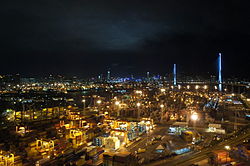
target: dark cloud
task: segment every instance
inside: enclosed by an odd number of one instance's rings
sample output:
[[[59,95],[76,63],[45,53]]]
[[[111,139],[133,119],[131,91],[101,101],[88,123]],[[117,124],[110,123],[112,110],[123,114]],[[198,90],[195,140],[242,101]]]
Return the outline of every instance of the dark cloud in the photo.
[[[169,73],[172,63],[178,63],[183,72],[215,72],[214,64],[216,60],[216,54],[221,51],[224,55],[225,71],[228,75],[244,74],[247,68],[249,60],[248,44],[250,40],[249,32],[250,26],[250,14],[247,7],[249,3],[240,0],[214,1],[182,0],[172,1],[168,0],[150,1],[129,1],[73,0],[69,1],[63,0],[39,0],[33,1],[29,0],[21,1],[13,0],[0,2],[0,14],[1,24],[0,28],[1,60],[0,70],[5,73],[18,72],[26,74],[39,74],[52,72],[66,74],[79,74],[85,76],[100,73],[109,68],[113,68],[116,73],[144,72],[150,70],[156,73]]]

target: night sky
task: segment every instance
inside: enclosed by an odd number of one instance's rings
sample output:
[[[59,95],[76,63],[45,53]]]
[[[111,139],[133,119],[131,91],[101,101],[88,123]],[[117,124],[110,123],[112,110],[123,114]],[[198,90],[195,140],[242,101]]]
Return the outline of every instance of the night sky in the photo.
[[[111,69],[112,74],[116,76],[140,75],[145,74],[147,70],[155,74],[166,74],[171,72],[173,63],[177,63],[178,72],[197,74],[216,73],[216,60],[219,52],[223,53],[223,71],[226,76],[243,76],[249,78],[250,52],[250,3],[246,1],[236,0],[155,0],[148,1],[142,0],[57,0],[0,0],[0,53],[1,57],[0,66],[0,72],[4,74],[9,73],[18,73],[28,76],[36,76],[50,74],[57,74],[76,75],[86,77],[97,75]]]

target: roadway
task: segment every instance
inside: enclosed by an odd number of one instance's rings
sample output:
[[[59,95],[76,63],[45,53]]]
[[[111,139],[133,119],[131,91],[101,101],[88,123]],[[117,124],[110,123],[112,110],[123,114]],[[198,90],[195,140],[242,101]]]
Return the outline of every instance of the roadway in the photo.
[[[161,126],[157,127],[153,130],[146,134],[145,134],[141,137],[142,139],[134,143],[128,147],[127,146],[127,150],[132,152],[137,151],[139,147],[141,148],[146,146],[146,143],[151,140],[154,136],[161,135],[165,135],[167,133],[168,127],[169,126]]]
[[[147,166],[156,166],[160,165],[177,166],[175,165],[182,166],[182,165],[184,166],[193,164],[197,162],[205,159],[209,157],[207,156],[213,152],[211,151],[222,149],[227,145],[232,146],[234,146],[240,143],[244,140],[248,138],[250,138],[250,130],[248,129],[245,133],[243,132],[240,133],[234,137],[230,139],[224,141],[218,144],[208,148],[202,150],[198,152],[191,152],[184,155],[178,156],[176,156],[172,158],[162,160],[147,164]]]

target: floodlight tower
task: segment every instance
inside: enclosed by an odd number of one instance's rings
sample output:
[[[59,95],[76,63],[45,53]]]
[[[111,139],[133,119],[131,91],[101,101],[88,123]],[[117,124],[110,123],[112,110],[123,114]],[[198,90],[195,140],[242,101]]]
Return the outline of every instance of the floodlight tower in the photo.
[[[218,73],[219,75],[218,78],[219,90],[221,93],[222,89],[222,64],[221,63],[222,59],[221,58],[222,54],[220,53],[219,52],[218,66]]]
[[[110,71],[107,71],[107,81],[111,80],[110,79]]]
[[[173,76],[174,87],[175,86],[177,85],[176,72],[176,64],[174,64],[173,73],[174,78]]]

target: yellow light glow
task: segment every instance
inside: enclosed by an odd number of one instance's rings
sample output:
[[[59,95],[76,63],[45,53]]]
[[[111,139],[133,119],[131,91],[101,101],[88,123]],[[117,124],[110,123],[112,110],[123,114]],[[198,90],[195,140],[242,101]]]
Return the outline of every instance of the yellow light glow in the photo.
[[[195,121],[198,120],[198,114],[197,113],[193,113],[191,116],[191,119]]]
[[[229,145],[226,145],[225,148],[226,150],[230,150],[231,149]]]
[[[142,91],[140,90],[136,90],[136,94],[142,94]]]

